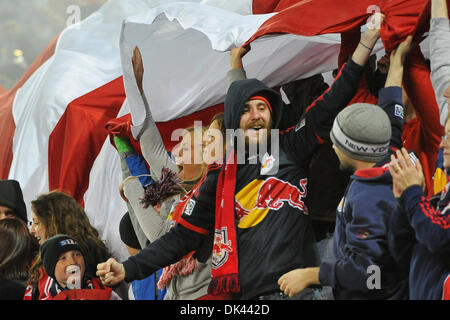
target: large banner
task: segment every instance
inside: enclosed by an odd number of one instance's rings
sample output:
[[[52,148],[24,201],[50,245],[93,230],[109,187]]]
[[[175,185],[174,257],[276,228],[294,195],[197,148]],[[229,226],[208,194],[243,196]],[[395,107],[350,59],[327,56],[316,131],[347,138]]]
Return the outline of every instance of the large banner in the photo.
[[[118,226],[120,219],[127,209],[117,190],[122,180],[118,154],[110,142],[105,126],[108,121],[130,113],[133,124],[141,124],[145,115],[141,99],[135,84],[131,63],[132,48],[139,46],[144,62],[144,90],[149,101],[151,110],[165,141],[170,140],[170,129],[186,127],[195,119],[209,121],[212,107],[222,104],[226,94],[226,73],[229,69],[229,49],[251,42],[252,49],[243,59],[248,78],[258,78],[273,87],[295,80],[330,71],[337,67],[341,39],[340,32],[365,28],[366,19],[371,13],[367,1],[358,2],[343,0],[274,1],[250,0],[157,1],[109,0],[104,6],[79,24],[68,26],[33,65],[12,91],[0,94],[0,138],[4,149],[0,159],[1,179],[18,179],[23,190],[29,218],[31,214],[30,202],[43,192],[55,189],[63,190],[74,196],[85,208],[91,221],[118,259],[124,259],[128,255],[118,235]],[[426,0],[397,1],[370,1],[388,11],[386,38],[395,43],[416,30]],[[381,40],[375,49],[378,54],[384,54]]]

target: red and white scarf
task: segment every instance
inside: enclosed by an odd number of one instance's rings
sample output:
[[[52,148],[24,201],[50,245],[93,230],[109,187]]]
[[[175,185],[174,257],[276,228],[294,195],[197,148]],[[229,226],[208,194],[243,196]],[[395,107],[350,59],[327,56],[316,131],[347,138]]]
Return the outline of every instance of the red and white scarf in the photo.
[[[195,252],[194,250],[186,255],[179,261],[169,266],[164,268],[160,278],[157,284],[159,290],[163,290],[171,281],[173,277],[178,276],[185,276],[191,274],[198,268],[196,260],[193,256]],[[186,205],[192,197],[194,193],[193,191],[198,188],[194,188],[181,199],[176,206],[172,214],[172,221],[177,224],[183,212]]]

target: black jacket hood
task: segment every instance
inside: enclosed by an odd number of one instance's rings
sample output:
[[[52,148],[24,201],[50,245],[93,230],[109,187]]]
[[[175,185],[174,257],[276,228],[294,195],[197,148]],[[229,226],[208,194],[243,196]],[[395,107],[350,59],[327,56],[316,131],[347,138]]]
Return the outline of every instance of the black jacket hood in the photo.
[[[247,79],[233,82],[230,86],[227,93],[224,106],[224,123],[226,129],[238,129],[240,126],[240,120],[242,112],[242,109],[247,101],[253,96],[258,95],[265,97],[271,105],[273,111],[272,112],[273,128],[278,128],[281,118],[284,104],[280,95],[278,92],[268,87],[262,82],[256,79]]]
[[[0,180],[0,205],[10,208],[14,213],[17,216],[26,222],[28,221],[25,203],[24,203],[22,191],[19,182],[15,180]]]

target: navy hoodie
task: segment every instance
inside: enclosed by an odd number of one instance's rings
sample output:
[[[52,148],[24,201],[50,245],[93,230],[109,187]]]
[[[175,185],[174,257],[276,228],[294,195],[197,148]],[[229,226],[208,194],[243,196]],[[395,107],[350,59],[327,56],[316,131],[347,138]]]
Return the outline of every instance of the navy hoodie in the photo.
[[[335,299],[407,299],[407,275],[394,258],[388,244],[388,238],[391,216],[395,215],[397,204],[392,191],[392,178],[388,170],[387,164],[390,160],[390,154],[401,145],[402,126],[401,99],[402,92],[400,87],[388,87],[380,90],[378,105],[386,111],[391,121],[392,131],[389,154],[373,167],[356,171],[351,177],[346,191],[337,209],[336,225],[333,242],[334,260],[322,262],[320,266],[319,280],[322,285],[332,286]],[[380,278],[380,283],[376,281],[377,271]]]
[[[399,200],[399,213],[392,217],[392,226],[389,239],[396,259],[409,271],[409,295],[411,300],[431,300],[450,299],[450,194],[447,185],[444,191],[428,201],[421,187],[416,185],[408,188],[403,192]]]
[[[334,295],[337,300],[344,299],[407,299],[407,279],[406,275],[394,258],[389,248],[388,241],[388,235],[391,216],[396,214],[396,201],[392,192],[392,178],[386,166],[356,171],[351,177],[349,186],[337,209],[337,217],[333,243],[334,260],[321,263],[319,277],[321,284],[332,286]],[[380,287],[375,287],[375,274],[379,269]]]

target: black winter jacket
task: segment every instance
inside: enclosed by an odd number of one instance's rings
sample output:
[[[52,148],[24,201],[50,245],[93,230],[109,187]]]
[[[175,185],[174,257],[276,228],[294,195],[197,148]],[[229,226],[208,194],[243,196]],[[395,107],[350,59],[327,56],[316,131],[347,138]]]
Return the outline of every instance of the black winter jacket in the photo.
[[[304,118],[294,127],[280,133],[278,154],[276,158],[268,154],[265,158],[256,158],[256,163],[252,164],[249,158],[246,163],[237,165],[235,194],[239,277],[241,293],[237,298],[250,299],[279,289],[277,280],[285,273],[294,269],[315,266],[319,263],[315,248],[314,234],[304,201],[307,194],[307,170],[311,156],[320,144],[329,139],[329,135],[335,116],[345,107],[355,94],[364,69],[351,60],[342,68],[333,85],[309,107]],[[144,278],[161,268],[177,261],[189,252],[202,246],[209,233],[214,233],[216,191],[218,176],[222,167],[214,164],[209,169],[200,189],[191,206],[187,206],[179,223],[166,234],[136,255],[124,262],[127,281]],[[233,82],[229,89],[225,103],[225,125],[228,130],[238,128],[243,105],[253,94],[264,95],[269,101],[273,110],[273,128],[277,128],[281,116],[283,103],[279,95],[259,81],[254,79]],[[266,172],[266,165],[275,169]],[[267,148],[272,152],[273,148]]]

